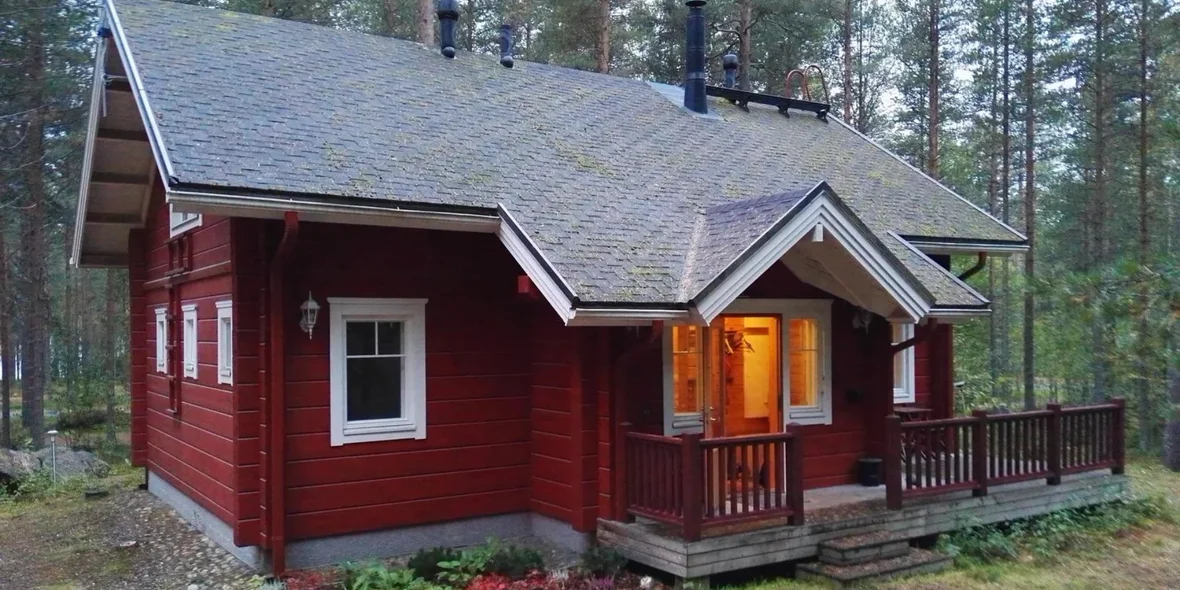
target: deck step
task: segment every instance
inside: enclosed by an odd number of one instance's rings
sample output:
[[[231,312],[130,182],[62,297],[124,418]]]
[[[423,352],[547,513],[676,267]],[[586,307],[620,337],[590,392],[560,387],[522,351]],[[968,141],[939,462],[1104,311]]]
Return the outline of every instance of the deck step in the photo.
[[[796,566],[796,576],[801,579],[824,580],[834,584],[838,587],[848,587],[870,582],[874,582],[897,577],[941,571],[952,566],[952,559],[948,556],[924,549],[913,549],[901,556],[853,565],[835,565],[823,563],[814,563],[800,564]]]
[[[832,539],[819,543],[819,558],[821,562],[832,565],[855,565],[871,561],[903,556],[911,550],[907,539],[888,532],[882,531]]]

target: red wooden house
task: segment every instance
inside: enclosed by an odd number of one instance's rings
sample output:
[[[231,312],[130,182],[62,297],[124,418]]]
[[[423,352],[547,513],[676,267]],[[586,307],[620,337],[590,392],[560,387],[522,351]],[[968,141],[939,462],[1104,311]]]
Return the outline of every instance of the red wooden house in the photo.
[[[953,419],[952,325],[987,314],[989,302],[950,270],[952,256],[984,258],[1026,250],[1026,238],[827,113],[825,104],[706,85],[701,0],[691,6],[687,85],[681,88],[454,50],[450,32],[457,15],[441,2],[443,51],[404,41],[155,0],[108,0],[100,33],[73,260],[76,265],[127,267],[131,280],[133,459],[147,470],[149,488],[245,561],[274,570],[502,537],[536,534],[578,549],[597,535],[632,557],[686,578],[811,554],[817,545],[705,563],[703,539],[768,530],[790,537],[808,529],[809,504],[850,492],[861,467],[882,459],[890,505],[906,516],[918,495],[970,490],[983,498],[989,482],[1061,478],[1066,472],[1119,466],[1118,406],[1042,412],[1009,420]],[[675,541],[663,554],[653,550],[652,535]]]

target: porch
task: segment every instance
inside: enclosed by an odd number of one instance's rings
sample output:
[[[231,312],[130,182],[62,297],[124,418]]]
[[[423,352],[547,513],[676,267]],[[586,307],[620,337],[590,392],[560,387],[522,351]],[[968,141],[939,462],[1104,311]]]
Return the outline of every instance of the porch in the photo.
[[[803,490],[800,428],[788,427],[784,433],[706,439],[694,434],[675,437],[629,432],[622,426],[619,461],[623,467],[616,495],[619,518],[598,520],[598,539],[631,559],[686,579],[817,556],[822,541],[885,530],[907,540],[950,531],[967,525],[999,522],[1109,501],[1126,490],[1122,399],[1103,404],[1069,408],[1053,405],[1038,411],[1003,414],[976,412],[970,417],[902,423],[895,414],[887,417],[883,487],[848,485]]]

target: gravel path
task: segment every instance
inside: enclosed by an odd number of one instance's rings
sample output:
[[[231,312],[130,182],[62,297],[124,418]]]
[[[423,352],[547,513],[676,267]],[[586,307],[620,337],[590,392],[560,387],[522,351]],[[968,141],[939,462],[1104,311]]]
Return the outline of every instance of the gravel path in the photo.
[[[0,506],[0,589],[68,588],[114,590],[233,590],[251,588],[252,573],[246,567],[180,519],[173,510],[145,491],[116,487],[107,497],[93,500],[82,499],[79,494],[43,502]]]

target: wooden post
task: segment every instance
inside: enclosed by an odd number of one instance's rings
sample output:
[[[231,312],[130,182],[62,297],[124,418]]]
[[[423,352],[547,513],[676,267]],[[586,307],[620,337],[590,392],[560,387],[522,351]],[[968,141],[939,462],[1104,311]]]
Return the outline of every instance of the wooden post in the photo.
[[[1112,468],[1112,474],[1120,475],[1125,473],[1125,409],[1126,403],[1124,398],[1116,398],[1110,401],[1115,405],[1114,417],[1112,449],[1114,464]]]
[[[787,459],[787,480],[788,500],[792,513],[788,520],[788,524],[795,526],[801,526],[805,523],[804,504],[804,472],[801,430],[796,422],[788,423],[784,431],[790,436],[786,443],[787,447],[786,453]]]
[[[973,426],[972,457],[973,470],[976,484],[973,494],[978,497],[986,496],[988,492],[988,467],[987,454],[988,444],[987,440],[988,436],[988,412],[984,410],[976,410],[971,414],[976,420]]]
[[[613,515],[616,520],[627,523],[633,519],[628,513],[629,501],[627,490],[628,481],[627,448],[628,444],[627,435],[631,430],[633,424],[624,421],[618,424],[616,431],[616,435],[614,447],[615,458],[614,465],[614,485],[613,496],[614,504]]]
[[[703,503],[702,496],[704,483],[702,477],[703,458],[701,444],[701,434],[695,433],[682,435],[681,448],[681,484],[683,503],[683,520],[682,531],[685,541],[699,541],[701,537],[701,528],[703,516]]]
[[[1048,422],[1048,431],[1046,435],[1048,439],[1047,452],[1048,465],[1050,474],[1046,481],[1050,485],[1060,485],[1062,474],[1062,448],[1061,440],[1062,406],[1058,404],[1047,404],[1047,410],[1052,412]]]
[[[902,499],[901,436],[901,418],[894,413],[886,417],[884,474],[886,481],[886,491],[887,507],[892,510],[898,510],[902,508]]]

